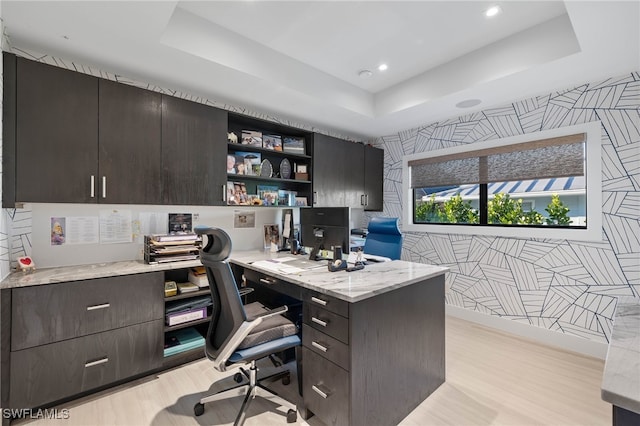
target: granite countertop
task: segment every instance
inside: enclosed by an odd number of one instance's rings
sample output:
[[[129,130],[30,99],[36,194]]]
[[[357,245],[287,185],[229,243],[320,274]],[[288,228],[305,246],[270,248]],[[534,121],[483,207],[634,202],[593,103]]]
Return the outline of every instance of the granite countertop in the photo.
[[[351,303],[355,302],[427,279],[441,275],[449,271],[449,268],[424,264],[395,260],[390,262],[370,263],[364,269],[352,272],[341,271],[333,272],[328,271],[326,261],[315,262],[309,261],[313,269],[295,273],[283,273],[283,278],[302,287],[323,293]],[[273,253],[262,251],[232,252],[231,262],[238,265],[273,274],[273,270],[261,267],[254,262],[293,256],[288,253]],[[297,264],[305,260],[306,256],[295,256]]]
[[[146,264],[142,261],[131,260],[105,263],[38,269],[31,273],[16,272],[12,273],[0,283],[0,289],[26,287],[30,286],[65,282],[143,273],[201,266],[200,260],[160,263],[162,264]]]
[[[601,396],[603,400],[622,408],[640,414],[640,298],[626,297],[619,297],[615,314],[612,334],[606,358],[601,389]]]

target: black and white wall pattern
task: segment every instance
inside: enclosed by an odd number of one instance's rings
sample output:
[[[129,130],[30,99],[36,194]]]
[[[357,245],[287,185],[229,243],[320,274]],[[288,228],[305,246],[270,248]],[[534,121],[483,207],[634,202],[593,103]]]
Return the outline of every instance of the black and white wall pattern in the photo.
[[[422,127],[379,138],[372,143],[385,149],[384,215],[402,217],[402,156],[460,145],[597,121],[602,123],[602,163],[603,239],[601,243],[530,238],[526,239],[413,232],[406,232],[402,256],[404,260],[448,266],[452,269],[447,278],[450,289],[447,295],[447,304],[601,342],[609,341],[617,295],[640,296],[640,72],[515,102],[505,106],[426,125]]]

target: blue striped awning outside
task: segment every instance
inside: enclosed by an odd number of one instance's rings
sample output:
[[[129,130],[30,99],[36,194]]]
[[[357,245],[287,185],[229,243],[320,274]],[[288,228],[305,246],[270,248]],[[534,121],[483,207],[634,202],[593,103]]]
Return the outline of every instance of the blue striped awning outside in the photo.
[[[578,177],[570,177],[541,179],[494,183],[488,184],[488,191],[489,195],[500,193],[506,193],[511,195],[518,194],[524,195],[528,194],[548,192],[561,193],[568,191],[577,192],[586,190],[585,179],[583,175]],[[459,193],[464,198],[471,198],[479,196],[479,184],[469,184],[446,189],[438,188],[434,191],[426,192],[427,188],[425,188],[425,195],[429,195],[434,194],[438,197],[449,197]]]

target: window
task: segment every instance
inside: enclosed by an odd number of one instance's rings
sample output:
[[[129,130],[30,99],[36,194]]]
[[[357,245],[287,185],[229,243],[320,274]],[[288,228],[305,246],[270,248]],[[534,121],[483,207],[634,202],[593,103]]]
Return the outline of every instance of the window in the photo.
[[[406,212],[404,229],[416,231],[551,238],[601,240],[600,122],[596,122],[491,141],[480,142],[404,157],[404,189]]]

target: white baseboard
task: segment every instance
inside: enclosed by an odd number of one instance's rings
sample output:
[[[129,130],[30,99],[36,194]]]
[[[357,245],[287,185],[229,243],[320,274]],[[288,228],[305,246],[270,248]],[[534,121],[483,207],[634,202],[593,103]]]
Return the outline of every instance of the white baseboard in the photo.
[[[446,305],[446,314],[455,317],[496,329],[544,344],[580,354],[605,360],[608,347],[606,343],[592,341],[582,338],[506,319],[466,309],[451,305]]]

